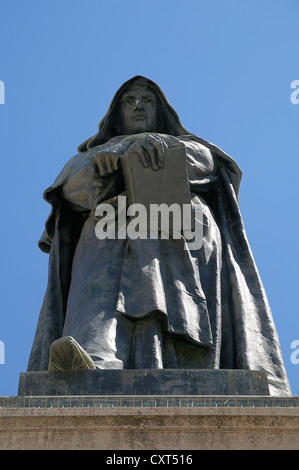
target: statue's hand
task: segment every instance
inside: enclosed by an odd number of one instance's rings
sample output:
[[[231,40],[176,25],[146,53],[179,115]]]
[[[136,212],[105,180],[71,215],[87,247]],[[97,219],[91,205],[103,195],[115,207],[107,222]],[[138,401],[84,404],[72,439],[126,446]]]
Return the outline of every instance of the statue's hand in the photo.
[[[103,150],[98,151],[94,154],[92,158],[92,162],[96,167],[100,176],[104,177],[108,176],[112,174],[120,168],[119,161],[120,156],[124,154],[131,144],[131,142],[121,142],[121,143],[114,145]]]
[[[95,164],[98,170],[100,176],[103,177],[107,176],[113,173],[119,169],[119,156],[117,153],[110,150],[106,150],[108,151],[103,151],[95,153],[93,157],[93,161]]]
[[[159,136],[155,135],[148,134],[141,137],[131,145],[129,149],[123,155],[129,156],[133,154],[137,154],[145,167],[150,167],[154,170],[164,167],[164,162],[166,151],[168,146]]]

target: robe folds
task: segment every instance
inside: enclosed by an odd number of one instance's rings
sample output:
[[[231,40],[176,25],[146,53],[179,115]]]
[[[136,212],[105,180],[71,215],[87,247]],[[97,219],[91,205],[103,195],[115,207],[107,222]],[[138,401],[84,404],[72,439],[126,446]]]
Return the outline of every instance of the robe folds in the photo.
[[[199,206],[203,216],[203,244],[198,250],[187,249],[184,237],[178,240],[156,239],[98,239],[95,233],[96,219],[95,210],[98,205],[127,192],[121,170],[103,179],[94,173],[93,156],[98,151],[113,148],[115,152],[123,152],[130,142],[122,136],[114,137],[107,142],[75,156],[67,163],[52,185],[44,193],[45,200],[51,204],[52,209],[39,245],[42,250],[49,254],[49,279],[28,364],[28,371],[48,369],[50,343],[63,336],[73,336],[90,355],[98,368],[136,368],[146,366],[135,357],[132,361],[132,334],[144,338],[148,318],[152,317],[153,337],[164,338],[164,351],[160,359],[148,367],[169,368],[184,367],[182,348],[192,357],[186,367],[198,368],[267,370],[271,395],[283,396],[291,393],[283,360],[279,340],[265,291],[248,242],[238,203],[238,195],[242,174],[235,161],[216,146],[194,135],[171,137],[186,161],[193,208]],[[140,340],[137,350],[139,357],[143,354]]]

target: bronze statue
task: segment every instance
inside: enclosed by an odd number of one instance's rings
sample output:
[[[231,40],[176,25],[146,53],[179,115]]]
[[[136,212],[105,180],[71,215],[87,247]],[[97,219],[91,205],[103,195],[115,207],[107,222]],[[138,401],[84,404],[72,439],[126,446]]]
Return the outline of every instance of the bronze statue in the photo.
[[[49,370],[178,368],[189,369],[242,369],[267,371],[271,395],[289,395],[290,390],[278,338],[265,292],[249,246],[238,205],[238,197],[241,172],[234,160],[216,146],[188,132],[182,125],[178,116],[157,84],[145,77],[137,76],[124,83],[116,93],[106,114],[99,124],[98,133],[79,146],[79,152],[65,166],[53,184],[45,192],[44,197],[53,207],[46,224],[46,229],[39,243],[40,248],[50,255],[48,284],[28,365],[28,371]],[[100,239],[96,234],[97,208],[108,203],[117,211],[119,195],[132,197],[135,190],[141,198],[151,203],[156,194],[155,183],[160,178],[163,184],[162,199],[170,194],[180,202],[189,197],[193,210],[198,209],[202,215],[202,243],[198,249],[190,248],[183,234],[177,237],[134,238],[127,236]],[[128,172],[133,180],[129,185]],[[177,166],[182,169],[170,173]]]

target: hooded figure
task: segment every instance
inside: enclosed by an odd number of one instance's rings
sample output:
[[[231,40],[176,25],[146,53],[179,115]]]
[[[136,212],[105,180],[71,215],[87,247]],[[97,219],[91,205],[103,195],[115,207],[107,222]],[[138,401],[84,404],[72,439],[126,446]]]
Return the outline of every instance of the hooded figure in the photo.
[[[137,76],[124,83],[116,93],[106,114],[99,125],[98,133],[79,146],[79,153],[67,163],[52,185],[44,192],[44,198],[52,207],[39,247],[50,255],[48,284],[28,365],[28,371],[48,370],[51,344],[63,337],[71,337],[87,355],[93,368],[106,369],[129,368],[189,368],[267,370],[271,395],[287,395],[291,393],[282,357],[279,341],[266,295],[248,243],[238,204],[238,193],[242,174],[235,161],[216,146],[188,132],[158,86],[146,77]],[[188,189],[193,209],[199,210],[202,215],[202,245],[192,250],[183,235],[177,239],[159,237],[155,239],[122,237],[99,239],[96,235],[97,216],[96,209],[101,204],[109,202],[117,211],[118,196],[128,194],[129,190],[121,162],[137,153],[154,178],[162,169],[167,155],[175,155],[186,167]],[[126,107],[132,111],[135,132],[125,127]],[[148,123],[145,109],[147,105],[155,112],[152,127]],[[150,180],[141,181],[150,198],[153,191]],[[130,90],[140,92],[130,97]],[[153,154],[158,158],[153,163]]]

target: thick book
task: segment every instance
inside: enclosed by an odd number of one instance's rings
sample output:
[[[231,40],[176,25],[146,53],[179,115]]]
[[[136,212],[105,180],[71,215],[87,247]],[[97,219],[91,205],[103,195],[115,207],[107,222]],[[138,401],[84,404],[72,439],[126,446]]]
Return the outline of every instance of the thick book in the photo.
[[[191,199],[185,148],[183,144],[168,147],[165,155],[164,166],[154,170],[149,166],[145,168],[138,154],[123,155],[120,160],[128,196],[128,205],[137,204],[143,205],[146,209],[149,224],[152,220],[149,216],[155,212],[158,206],[162,209],[161,204],[166,205],[170,212],[169,227],[170,231],[178,225],[174,223],[173,217],[177,218],[180,213],[180,222],[182,228],[184,221],[182,216],[188,212],[188,206],[191,212]],[[164,210],[161,211],[162,216],[167,216],[167,210],[164,205]],[[161,231],[161,220],[159,220],[159,231]]]

